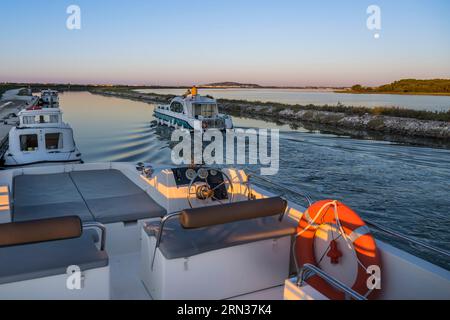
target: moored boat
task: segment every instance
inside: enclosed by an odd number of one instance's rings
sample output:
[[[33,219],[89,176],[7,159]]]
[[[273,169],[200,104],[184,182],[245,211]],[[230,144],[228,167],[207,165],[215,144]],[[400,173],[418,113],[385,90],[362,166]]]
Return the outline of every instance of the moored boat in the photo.
[[[158,124],[176,128],[183,128],[191,130],[200,130],[213,129],[224,130],[233,128],[232,118],[227,115],[219,113],[217,102],[215,99],[209,96],[201,96],[198,92],[197,88],[193,87],[186,95],[173,98],[168,105],[158,105],[154,111],[154,116],[156,119]]]
[[[57,108],[44,108],[35,105],[18,112],[19,124],[10,130],[8,140],[8,148],[4,154],[3,159],[4,166],[18,166],[31,165],[46,162],[58,163],[61,162],[81,162],[81,154],[77,148],[73,136],[73,130],[68,124],[63,122],[61,109]]]
[[[43,104],[50,105],[55,105],[59,104],[59,100],[58,91],[54,90],[46,89],[48,90],[42,90],[41,93],[41,100]]]

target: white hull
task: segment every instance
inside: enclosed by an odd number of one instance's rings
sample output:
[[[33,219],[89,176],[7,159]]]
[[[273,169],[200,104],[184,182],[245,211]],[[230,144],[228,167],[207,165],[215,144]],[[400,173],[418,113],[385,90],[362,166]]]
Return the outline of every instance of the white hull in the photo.
[[[220,124],[215,124],[207,125],[208,121],[213,122],[215,120],[200,120],[191,118],[181,114],[177,114],[173,112],[166,110],[155,110],[155,116],[156,120],[159,125],[164,125],[175,129],[184,128],[190,130],[198,130],[213,129],[224,130],[233,128],[233,124],[230,118],[220,121]]]

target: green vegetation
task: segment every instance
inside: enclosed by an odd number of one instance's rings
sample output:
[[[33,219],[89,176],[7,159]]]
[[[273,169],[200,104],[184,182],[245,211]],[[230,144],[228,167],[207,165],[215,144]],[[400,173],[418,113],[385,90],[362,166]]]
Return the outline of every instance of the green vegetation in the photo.
[[[367,114],[370,115],[374,115],[398,117],[410,118],[414,119],[440,121],[450,122],[450,111],[435,111],[415,110],[396,107],[373,107],[375,108],[362,107],[346,106],[342,104],[334,105],[325,105],[321,106],[315,105],[289,105],[280,103],[266,102],[253,102],[242,100],[236,100],[218,99],[219,105],[236,104],[236,105],[257,106],[265,107],[267,109],[271,108],[273,113],[276,113],[289,108],[295,112],[302,110],[308,110],[341,113],[348,115],[362,116]]]
[[[395,82],[377,87],[365,87],[359,84],[355,85],[349,90],[338,92],[349,93],[379,93],[402,94],[432,95],[450,95],[450,79],[436,79],[428,80],[406,79],[395,81]]]

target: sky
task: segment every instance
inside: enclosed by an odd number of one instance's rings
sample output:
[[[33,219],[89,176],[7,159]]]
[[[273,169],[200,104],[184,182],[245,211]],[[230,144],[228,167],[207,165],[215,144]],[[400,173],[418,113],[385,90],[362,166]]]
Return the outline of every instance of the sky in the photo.
[[[283,86],[347,86],[355,84],[378,85],[404,78],[450,78],[450,0],[324,0],[312,1],[290,0],[158,0],[0,0],[0,82],[41,82],[149,85],[188,85],[227,81]],[[70,30],[66,27],[67,7],[74,4],[81,8],[81,30]],[[381,30],[369,30],[365,24],[369,16],[366,11],[369,5],[378,5],[381,10]]]

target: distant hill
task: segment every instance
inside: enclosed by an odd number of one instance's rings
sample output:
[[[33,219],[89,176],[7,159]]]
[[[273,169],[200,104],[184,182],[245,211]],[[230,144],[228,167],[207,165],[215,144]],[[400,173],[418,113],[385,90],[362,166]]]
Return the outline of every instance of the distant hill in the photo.
[[[213,83],[201,85],[201,87],[208,88],[261,88],[261,86],[257,84],[246,84],[234,82],[220,82],[216,83]]]
[[[386,93],[409,94],[427,94],[446,95],[450,95],[450,79],[433,79],[429,80],[407,79],[403,79],[389,84],[384,85],[377,87],[364,87],[360,85],[355,85],[347,92],[354,93]]]

